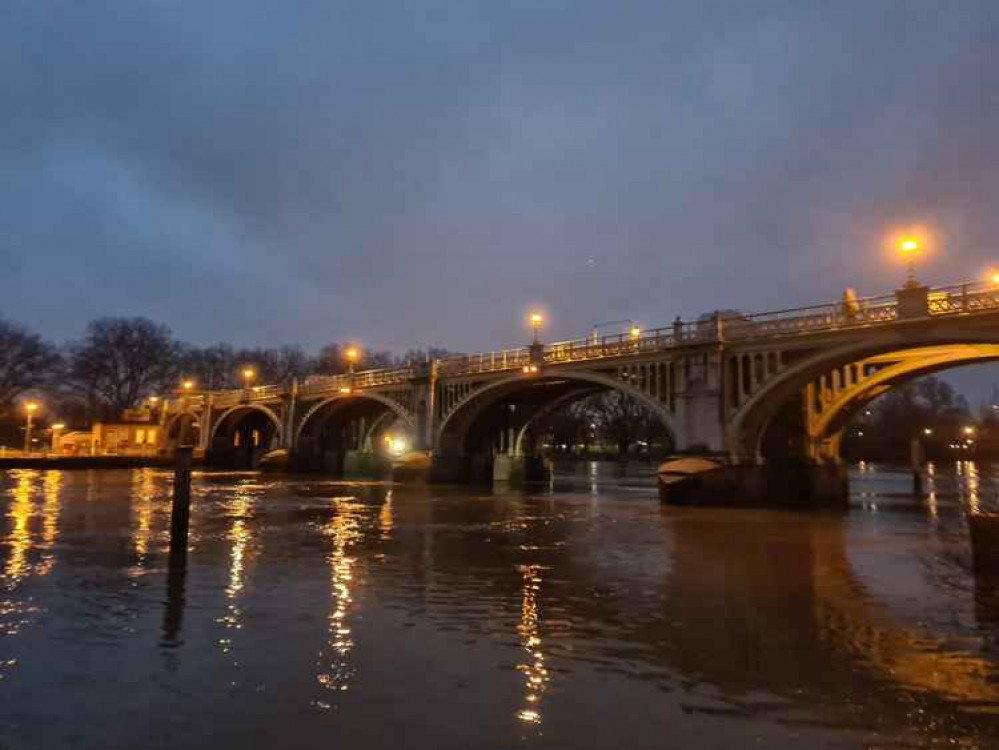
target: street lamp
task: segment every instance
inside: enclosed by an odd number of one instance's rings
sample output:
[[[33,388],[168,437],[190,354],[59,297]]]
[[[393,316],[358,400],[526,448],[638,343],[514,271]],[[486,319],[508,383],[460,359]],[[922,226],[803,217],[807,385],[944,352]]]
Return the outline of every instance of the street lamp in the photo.
[[[975,427],[971,426],[965,426],[963,429],[964,434],[970,436],[975,434]]]
[[[530,315],[530,321],[533,332],[533,343],[539,343],[539,333],[544,321],[543,314],[535,312]]]
[[[256,375],[256,371],[252,368],[248,367],[243,369],[242,374],[244,381],[244,386],[246,390],[249,390],[252,382]]]
[[[915,263],[917,258],[922,252],[922,246],[917,238],[907,237],[900,240],[898,247],[899,256],[907,263],[907,277],[906,286],[911,287],[918,286],[915,276]]]
[[[24,451],[26,454],[30,452],[31,439],[31,435],[33,424],[34,413],[40,408],[38,403],[29,401],[25,404],[24,408],[26,412],[26,417],[25,440]]]
[[[630,327],[630,332],[631,338],[636,339],[640,338],[641,334],[641,328],[637,324]]]
[[[350,347],[345,352],[345,357],[348,363],[348,372],[353,374],[355,367],[360,355],[358,349],[354,347]]]
[[[187,379],[182,382],[182,387],[185,392],[189,392],[193,389],[195,384],[193,380]]]

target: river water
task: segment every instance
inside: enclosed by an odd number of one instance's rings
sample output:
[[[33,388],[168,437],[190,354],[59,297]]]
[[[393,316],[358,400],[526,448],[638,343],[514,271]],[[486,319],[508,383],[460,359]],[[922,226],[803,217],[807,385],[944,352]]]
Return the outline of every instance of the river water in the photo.
[[[647,467],[624,472],[610,465],[585,464],[530,492],[422,488],[252,474],[195,474],[189,555],[184,567],[168,562],[171,475],[161,470],[0,473],[0,746],[3,750],[79,748],[897,748],[930,747],[999,748],[999,582],[972,574],[967,510],[999,510],[999,465],[934,465],[926,498],[913,497],[906,473],[863,463],[852,471],[852,504],[848,513],[673,508],[660,505]]]

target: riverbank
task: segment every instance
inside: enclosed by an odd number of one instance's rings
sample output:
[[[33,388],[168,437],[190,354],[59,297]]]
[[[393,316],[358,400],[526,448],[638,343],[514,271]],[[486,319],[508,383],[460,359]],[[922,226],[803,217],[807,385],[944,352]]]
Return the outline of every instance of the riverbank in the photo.
[[[110,469],[156,467],[167,467],[173,465],[173,459],[165,456],[21,456],[0,458],[0,469],[57,469],[62,470],[85,469]]]

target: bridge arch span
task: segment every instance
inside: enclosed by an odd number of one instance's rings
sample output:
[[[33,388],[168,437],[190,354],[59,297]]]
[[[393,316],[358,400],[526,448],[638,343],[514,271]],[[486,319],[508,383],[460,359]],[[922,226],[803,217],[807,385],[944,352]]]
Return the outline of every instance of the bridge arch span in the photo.
[[[529,417],[517,433],[514,444],[514,452],[521,455],[524,451],[525,439],[528,433],[535,425],[563,408],[567,407],[579,400],[585,399],[602,391],[597,387],[587,387],[571,391],[563,396],[554,399]]]
[[[415,430],[415,420],[404,408],[395,401],[383,395],[373,392],[359,392],[361,393],[340,394],[321,400],[308,409],[299,422],[295,430],[295,441],[296,445],[304,433],[315,427],[317,419],[321,418],[324,411],[330,412],[348,404],[364,400],[378,403],[394,414],[398,419],[403,421],[410,430]]]
[[[565,405],[574,400],[605,390],[613,390],[629,395],[645,406],[660,420],[675,445],[677,440],[677,426],[667,407],[637,387],[613,375],[577,369],[557,369],[528,374],[518,374],[492,382],[473,391],[453,406],[441,419],[434,440],[435,449],[450,452],[462,452],[470,430],[486,411],[508,397],[527,393],[531,388],[550,387],[550,397],[544,398],[524,424],[517,425],[517,434],[522,436],[524,429],[555,402]]]
[[[240,404],[226,410],[215,420],[210,433],[210,441],[215,441],[219,436],[224,425],[228,430],[238,422],[237,416],[241,418],[252,412],[262,413],[267,416],[274,427],[279,444],[283,434],[281,421],[277,414],[266,405],[258,404]]]
[[[921,376],[964,365],[999,359],[999,330],[982,330],[964,334],[932,329],[920,331],[918,336],[886,332],[802,358],[764,384],[730,417],[726,432],[726,442],[730,455],[737,460],[760,460],[765,432],[786,406],[820,378],[835,373],[833,380],[840,385],[811,428],[814,437],[830,437],[857,408],[894,387]],[[850,378],[840,378],[839,373],[852,366],[857,382],[849,382]],[[898,364],[889,362],[897,356]]]
[[[813,426],[815,437],[827,438],[839,433],[852,416],[874,399],[897,387],[924,376],[967,365],[999,361],[999,344],[981,345],[943,348],[938,354],[937,348],[927,352],[919,349],[920,357],[908,359],[879,371],[858,385],[839,394],[817,418]]]
[[[213,421],[209,435],[207,460],[209,464],[235,469],[253,469],[257,467],[262,456],[274,449],[284,445],[284,432],[280,417],[268,406],[261,404],[244,403],[229,408]]]
[[[339,476],[345,473],[380,474],[387,466],[388,456],[381,450],[377,438],[379,434],[400,423],[404,432],[416,438],[415,419],[402,405],[386,395],[367,391],[337,394],[319,401],[310,407],[300,419],[295,429],[293,447],[293,463],[296,469],[304,471],[316,471]]]
[[[200,414],[190,409],[186,409],[170,416],[163,429],[162,445],[172,451],[178,446],[183,444],[183,438],[193,436],[200,445],[200,436],[205,426],[201,424],[202,418]],[[195,425],[199,425],[196,432],[188,432],[193,429]]]

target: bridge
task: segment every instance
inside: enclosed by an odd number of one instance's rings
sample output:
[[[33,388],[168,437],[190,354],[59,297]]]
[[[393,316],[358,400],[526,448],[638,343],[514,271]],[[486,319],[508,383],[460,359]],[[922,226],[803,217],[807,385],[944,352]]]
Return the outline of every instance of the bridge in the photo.
[[[312,378],[292,384],[178,395],[167,404],[167,447],[194,436],[210,465],[250,468],[268,451],[286,449],[295,470],[340,473],[371,468],[383,453],[385,435],[405,436],[414,449],[430,454],[434,476],[443,480],[520,479],[534,466],[541,450],[534,430],[546,414],[598,392],[615,390],[638,399],[660,420],[678,451],[711,455],[731,467],[752,468],[750,484],[765,484],[776,466],[790,464],[815,468],[836,486],[840,442],[846,422],[870,400],[911,379],[954,366],[999,359],[999,285],[975,282],[932,288],[911,281],[895,293],[759,314],[715,314],[661,328],[435,359],[405,367]]]

